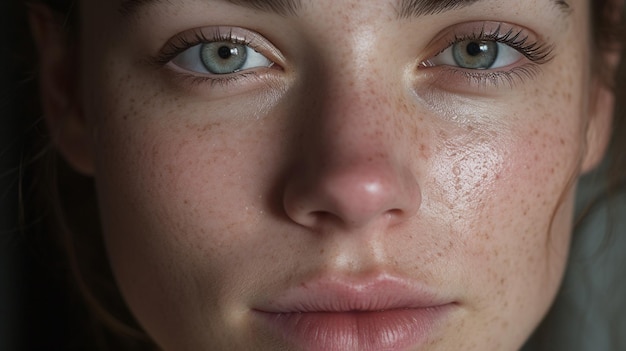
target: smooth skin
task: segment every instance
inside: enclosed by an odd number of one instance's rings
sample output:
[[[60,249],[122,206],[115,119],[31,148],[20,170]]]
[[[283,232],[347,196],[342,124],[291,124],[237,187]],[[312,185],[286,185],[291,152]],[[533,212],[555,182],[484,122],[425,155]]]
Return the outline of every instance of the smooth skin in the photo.
[[[79,45],[73,46],[60,29],[60,21],[43,7],[32,7],[31,21],[41,56],[41,81],[44,112],[60,152],[78,171],[95,177],[104,235],[113,271],[129,307],[150,336],[163,350],[305,350],[307,345],[295,345],[270,332],[252,313],[286,290],[316,277],[351,280],[393,275],[427,287],[457,306],[413,350],[518,350],[549,309],[560,283],[570,240],[574,191],[578,176],[596,166],[603,155],[610,128],[612,95],[592,74],[587,0],[571,0],[567,10],[548,0],[486,0],[440,13],[399,18],[395,1],[303,0],[296,14],[278,14],[218,0],[184,0],[147,5],[130,14],[120,14],[116,0],[86,0],[81,2]],[[237,27],[260,34],[255,48],[275,64],[228,75],[234,79],[212,82],[202,74],[152,60],[168,42],[190,28]],[[551,48],[549,61],[536,63],[523,56],[507,66],[479,72],[446,65],[423,65],[450,45],[449,37],[485,21],[503,22]]]

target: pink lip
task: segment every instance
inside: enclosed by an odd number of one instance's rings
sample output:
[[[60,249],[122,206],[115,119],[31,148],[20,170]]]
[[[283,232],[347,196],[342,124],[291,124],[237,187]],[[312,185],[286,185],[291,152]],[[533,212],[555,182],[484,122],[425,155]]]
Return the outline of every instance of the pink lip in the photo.
[[[385,350],[403,350],[423,344],[434,337],[438,326],[457,305],[453,300],[440,297],[425,287],[402,279],[380,274],[375,279],[359,280],[326,278],[304,283],[290,289],[256,310],[261,318],[263,325],[268,326],[271,332],[290,343],[298,350],[321,351],[358,350],[362,351]]]

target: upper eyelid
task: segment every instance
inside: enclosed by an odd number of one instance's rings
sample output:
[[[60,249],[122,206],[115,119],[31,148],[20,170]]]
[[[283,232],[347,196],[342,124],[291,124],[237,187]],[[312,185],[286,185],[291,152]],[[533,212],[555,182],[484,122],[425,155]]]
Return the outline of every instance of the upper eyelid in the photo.
[[[159,51],[157,62],[165,64],[172,59],[184,49],[192,47],[203,43],[219,41],[231,41],[247,45],[266,56],[273,62],[281,64],[285,59],[282,53],[267,39],[257,32],[239,27],[223,26],[206,26],[187,30],[176,35],[169,39]]]
[[[548,42],[532,30],[522,26],[505,22],[487,21],[473,21],[459,24],[446,28],[441,32],[426,46],[426,56],[422,60],[426,60],[441,53],[455,43],[461,40],[482,39],[490,39],[507,44],[502,37],[510,33],[513,36],[519,36],[514,40],[520,40],[525,39],[525,43],[521,45],[528,45],[527,49],[537,54],[537,57],[529,57],[528,52],[522,52],[526,57],[534,61],[544,62],[551,59],[555,45]]]

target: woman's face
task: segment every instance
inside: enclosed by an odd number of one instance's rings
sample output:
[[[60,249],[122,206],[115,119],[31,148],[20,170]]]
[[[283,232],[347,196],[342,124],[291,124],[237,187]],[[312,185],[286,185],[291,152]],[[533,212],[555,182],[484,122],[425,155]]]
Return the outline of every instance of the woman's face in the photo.
[[[601,154],[600,119],[591,100],[590,47],[587,1],[542,0],[390,1],[329,0],[271,1],[223,0],[125,1],[86,0],[81,4],[80,73],[80,115],[85,122],[88,158],[81,167],[95,176],[106,244],[115,276],[133,313],[162,349],[176,350],[518,350],[546,312],[560,284],[571,231],[573,192],[578,174],[594,165]]]

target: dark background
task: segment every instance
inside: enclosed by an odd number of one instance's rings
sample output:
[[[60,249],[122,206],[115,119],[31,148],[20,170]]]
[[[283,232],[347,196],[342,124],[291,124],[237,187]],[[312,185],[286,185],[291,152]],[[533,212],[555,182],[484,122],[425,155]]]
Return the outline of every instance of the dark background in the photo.
[[[48,242],[39,239],[43,236],[32,216],[21,222],[20,188],[25,199],[29,197],[28,166],[33,157],[26,136],[33,131],[33,122],[39,116],[25,116],[27,98],[34,93],[33,73],[27,58],[30,47],[25,37],[26,25],[23,6],[19,0],[0,0],[0,77],[0,179],[0,351],[23,350],[70,350],[65,341],[70,332],[67,323],[68,298],[64,291],[63,276],[45,252]]]
[[[15,40],[10,38],[10,34],[16,27],[13,8],[15,3],[3,0],[0,4],[0,32],[3,36],[0,48],[0,114],[2,121],[0,128],[0,350],[17,350],[18,336],[21,325],[18,317],[22,315],[20,294],[25,292],[17,287],[22,271],[19,252],[21,250],[17,230],[17,187],[14,168],[19,164],[19,151],[16,147],[16,137],[18,126],[13,116],[16,109],[15,92],[14,88],[18,78],[14,71],[14,52],[16,45]]]

